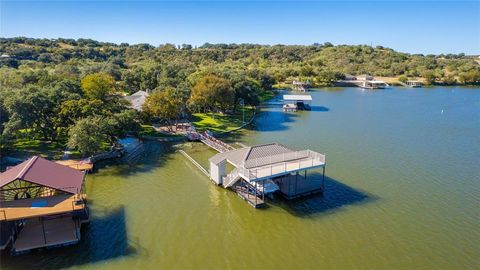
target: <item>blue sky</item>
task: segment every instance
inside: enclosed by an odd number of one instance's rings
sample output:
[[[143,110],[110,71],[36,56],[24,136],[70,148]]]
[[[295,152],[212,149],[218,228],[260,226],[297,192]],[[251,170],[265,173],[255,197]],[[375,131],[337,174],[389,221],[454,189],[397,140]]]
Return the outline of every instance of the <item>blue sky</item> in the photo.
[[[379,1],[370,2],[356,1],[352,2],[312,1],[301,2],[285,1],[278,2],[272,1],[212,1],[177,2],[157,1],[50,1],[22,1],[0,0],[0,36],[5,37],[23,36],[39,38],[90,38],[101,41],[136,43],[149,43],[155,46],[164,43],[201,45],[206,42],[215,43],[301,44],[308,44],[330,42],[334,44],[364,44],[381,45],[405,52],[414,53],[453,53],[480,54],[480,1],[461,2],[431,1],[425,2],[413,1],[409,2]]]

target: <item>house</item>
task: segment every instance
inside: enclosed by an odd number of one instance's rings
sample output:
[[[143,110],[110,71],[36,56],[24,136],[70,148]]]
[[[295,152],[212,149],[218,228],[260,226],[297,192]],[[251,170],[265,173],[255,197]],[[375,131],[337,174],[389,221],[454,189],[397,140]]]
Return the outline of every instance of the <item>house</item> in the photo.
[[[10,246],[13,254],[26,252],[33,249],[74,244],[80,240],[80,229],[83,224],[89,221],[89,215],[83,191],[85,172],[74,169],[37,156],[34,156],[20,164],[15,166],[0,174],[0,249],[5,249]]]
[[[349,80],[349,81],[353,80],[357,80],[357,77],[353,75],[349,74],[345,74],[344,76],[344,80]]]
[[[145,91],[141,91],[141,90],[129,96],[125,96],[124,99],[130,102],[131,105],[129,107],[134,109],[141,112],[143,104],[145,103],[146,99],[149,95],[149,93]]]

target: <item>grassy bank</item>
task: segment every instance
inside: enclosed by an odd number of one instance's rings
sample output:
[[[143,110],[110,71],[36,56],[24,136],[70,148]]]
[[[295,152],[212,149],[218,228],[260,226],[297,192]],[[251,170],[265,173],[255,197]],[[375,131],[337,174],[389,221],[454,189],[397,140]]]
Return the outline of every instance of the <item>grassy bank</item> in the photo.
[[[276,95],[274,91],[270,91],[270,90],[268,91],[262,91],[259,96],[260,98],[260,102],[263,102],[273,99],[275,96]]]
[[[184,136],[180,134],[176,134],[172,135],[162,133],[155,130],[152,125],[150,125],[142,124],[141,127],[142,128],[140,132],[138,134],[139,136],[158,137],[182,137]]]
[[[196,127],[197,131],[202,132],[208,130],[216,132],[223,132],[230,131],[241,126],[244,122],[243,121],[242,109],[240,107],[236,112],[232,114],[210,113],[196,113],[191,116],[191,120],[192,124]],[[245,107],[244,119],[247,121],[253,116],[255,108],[251,107]]]
[[[50,159],[59,159],[63,156],[66,145],[66,140],[53,141],[53,142],[36,139],[17,139],[12,145],[10,150],[5,153],[7,155],[17,157],[25,158],[29,157],[33,155],[38,155]],[[77,151],[71,151],[71,158],[78,158],[82,155]]]

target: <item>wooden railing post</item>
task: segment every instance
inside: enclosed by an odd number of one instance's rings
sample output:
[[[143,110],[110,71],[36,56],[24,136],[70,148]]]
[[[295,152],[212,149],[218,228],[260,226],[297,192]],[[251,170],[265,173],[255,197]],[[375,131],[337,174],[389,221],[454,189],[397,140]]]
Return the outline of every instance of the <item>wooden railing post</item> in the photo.
[[[41,220],[43,234],[44,242],[45,246],[47,243],[45,229],[43,219],[43,217],[40,217],[40,222]]]

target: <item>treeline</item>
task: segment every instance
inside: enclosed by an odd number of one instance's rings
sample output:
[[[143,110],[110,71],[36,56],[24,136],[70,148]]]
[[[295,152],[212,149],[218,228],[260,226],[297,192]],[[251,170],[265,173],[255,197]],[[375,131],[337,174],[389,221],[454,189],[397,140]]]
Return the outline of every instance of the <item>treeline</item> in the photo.
[[[219,112],[228,114],[235,111],[240,104],[255,106],[268,95],[274,85],[296,79],[309,80],[315,85],[331,85],[348,74],[361,74],[366,73],[377,76],[425,77],[429,83],[459,84],[475,84],[480,82],[480,67],[473,57],[462,55],[414,55],[396,52],[384,47],[333,45],[329,43],[306,46],[268,46],[252,44],[205,44],[197,48],[187,44],[179,45],[165,44],[157,47],[147,44],[114,44],[85,39],[33,39],[21,38],[0,38],[0,148],[7,148],[20,138],[48,141],[64,141],[70,147],[78,149],[86,155],[95,152],[129,132],[139,131],[142,123],[165,121],[172,125],[182,115],[194,112]],[[140,90],[151,92],[142,113],[129,109],[122,97]]]
[[[352,46],[346,45],[333,46],[331,43],[315,44],[309,46],[283,45],[268,46],[253,44],[207,44],[197,47],[186,44],[181,45],[165,44],[155,47],[149,44],[116,44],[96,41],[89,39],[59,39],[53,40],[24,38],[0,38],[0,66],[27,73],[33,70],[46,70],[51,74],[65,75],[78,78],[93,72],[107,72],[117,80],[122,82],[126,91],[153,89],[159,86],[173,86],[195,71],[207,69],[225,69],[242,70],[258,81],[266,74],[276,83],[288,82],[293,79],[308,79],[318,85],[331,84],[333,74],[336,79],[346,74],[369,74],[375,76],[390,76],[425,77],[429,83],[450,84],[475,84],[480,82],[480,67],[475,58],[464,54],[432,55],[408,54],[399,52],[380,46],[374,47],[363,45]],[[2,76],[7,71],[2,70]]]
[[[94,73],[85,76],[81,81],[74,80],[66,78],[62,79],[54,78],[41,78],[37,84],[28,84],[20,88],[2,88],[0,92],[0,150],[8,149],[17,139],[32,140],[38,139],[47,142],[62,141],[69,147],[80,150],[85,155],[92,154],[103,148],[103,144],[112,145],[118,137],[125,136],[127,132],[138,131],[140,127],[136,111],[127,108],[125,101],[118,96],[114,79],[110,75],[99,73]]]

